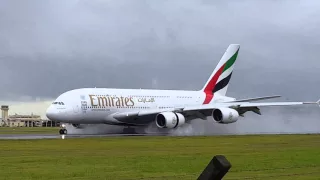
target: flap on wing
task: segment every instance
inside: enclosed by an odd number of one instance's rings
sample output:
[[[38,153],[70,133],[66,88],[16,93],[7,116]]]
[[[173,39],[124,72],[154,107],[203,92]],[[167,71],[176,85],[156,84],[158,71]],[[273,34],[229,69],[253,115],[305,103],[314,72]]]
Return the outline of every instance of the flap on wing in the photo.
[[[273,95],[275,96],[270,96],[258,97],[252,98],[242,99],[231,101],[229,102],[243,102],[256,101],[270,99],[282,97],[279,95]]]
[[[290,106],[294,105],[313,104],[318,104],[315,102],[266,102],[260,103],[242,102],[225,102],[227,103],[222,103],[210,104],[194,106],[186,107],[182,110],[184,111],[201,110],[207,110],[219,108],[224,107],[236,108],[247,107],[257,107],[276,106]]]
[[[284,106],[299,105],[306,104],[302,102],[266,102],[264,103],[242,103],[237,106],[242,107],[258,107],[273,106]]]

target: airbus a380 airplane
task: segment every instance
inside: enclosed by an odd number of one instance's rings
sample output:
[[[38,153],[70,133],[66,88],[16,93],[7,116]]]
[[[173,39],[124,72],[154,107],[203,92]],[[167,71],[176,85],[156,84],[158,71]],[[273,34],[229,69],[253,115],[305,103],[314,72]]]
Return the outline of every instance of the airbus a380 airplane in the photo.
[[[281,96],[269,96],[237,100],[231,97],[227,97],[226,94],[240,46],[236,44],[230,44],[226,51],[204,86],[201,90],[197,91],[171,90],[131,89],[90,88],[75,89],[62,94],[51,104],[46,113],[47,117],[51,120],[71,124],[75,127],[80,128],[80,124],[106,124],[124,126],[146,126],[155,122],[158,128],[176,128],[184,125],[189,121],[200,118],[207,121],[207,117],[213,117],[213,122],[225,124],[237,122],[239,116],[243,116],[245,112],[250,111],[261,115],[259,107],[270,106],[286,106],[310,104],[319,104],[319,100],[316,102],[262,102],[258,103],[252,101],[275,98]],[[60,129],[60,134],[67,134],[67,129]]]

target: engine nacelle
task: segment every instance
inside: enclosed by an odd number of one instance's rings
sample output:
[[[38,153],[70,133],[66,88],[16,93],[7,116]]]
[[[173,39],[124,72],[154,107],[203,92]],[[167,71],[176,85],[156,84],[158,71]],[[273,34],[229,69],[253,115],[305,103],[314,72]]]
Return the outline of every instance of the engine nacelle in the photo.
[[[214,109],[212,113],[212,116],[215,121],[222,124],[226,124],[233,123],[237,121],[239,117],[239,115],[238,111],[235,110],[230,108],[220,108],[218,109]]]
[[[156,125],[160,128],[176,128],[184,124],[185,124],[185,118],[182,114],[178,113],[170,112],[162,112],[164,113],[159,113],[156,117]]]

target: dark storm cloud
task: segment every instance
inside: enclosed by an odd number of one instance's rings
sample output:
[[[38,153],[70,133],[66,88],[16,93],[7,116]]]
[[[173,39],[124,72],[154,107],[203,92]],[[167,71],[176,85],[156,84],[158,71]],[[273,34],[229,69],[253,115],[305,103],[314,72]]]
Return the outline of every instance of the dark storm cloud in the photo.
[[[196,90],[201,88],[227,47],[231,43],[241,43],[241,50],[228,94],[232,96],[241,97],[280,94],[291,100],[313,100],[318,98],[319,79],[320,31],[320,3],[316,1],[188,1],[162,1],[154,0],[144,1],[140,0],[132,1],[93,1],[89,0],[51,1],[28,1],[2,0],[0,4],[0,68],[2,85],[0,90],[1,98],[6,99],[25,95],[35,97],[55,97],[64,91],[82,87],[145,88],[152,88],[156,79],[156,87],[162,89],[185,89]]]

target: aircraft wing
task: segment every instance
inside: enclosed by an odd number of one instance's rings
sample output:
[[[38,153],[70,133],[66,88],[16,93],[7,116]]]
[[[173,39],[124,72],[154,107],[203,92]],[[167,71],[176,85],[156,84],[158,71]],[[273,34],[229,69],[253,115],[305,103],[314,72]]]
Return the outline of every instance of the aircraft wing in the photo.
[[[318,101],[314,102],[263,102],[259,103],[243,102],[224,102],[212,104],[208,104],[192,106],[179,107],[164,109],[143,110],[139,111],[127,112],[122,112],[114,114],[113,117],[116,119],[124,119],[130,117],[138,117],[150,115],[155,115],[159,113],[166,112],[177,112],[181,113],[187,117],[198,118],[205,119],[206,117],[211,115],[212,111],[212,110],[220,108],[231,108],[237,110],[242,117],[246,111],[251,111],[260,115],[261,115],[261,113],[259,107],[278,106],[290,106],[299,105],[316,104],[320,107],[320,98]]]
[[[231,101],[229,102],[243,102],[256,101],[269,99],[282,97],[279,95],[273,95],[275,96],[270,96],[258,97],[254,98],[242,99]]]
[[[263,102],[259,103],[243,102],[233,102],[219,103],[212,105],[203,105],[196,107],[187,107],[182,110],[187,111],[198,111],[203,112],[208,111],[204,114],[207,115],[208,115],[209,111],[211,113],[213,109],[222,108],[222,107],[235,109],[236,110],[238,111],[240,116],[243,116],[244,113],[248,111],[251,111],[257,114],[261,115],[261,113],[259,107],[278,106],[289,106],[300,105],[315,104],[319,105],[320,100],[316,101],[318,102]]]
[[[316,101],[318,102],[264,102],[260,103],[242,102],[235,102],[217,103],[212,105],[210,104],[195,106],[186,107],[185,106],[184,111],[193,110],[208,110],[215,109],[220,107],[239,108],[257,107],[274,106],[290,106],[294,105],[313,104],[317,104],[320,102]]]

